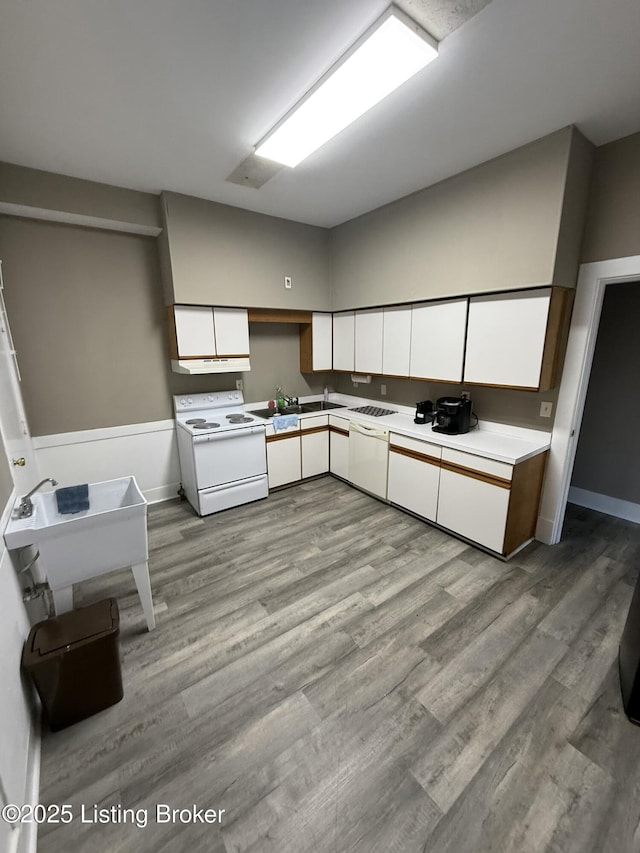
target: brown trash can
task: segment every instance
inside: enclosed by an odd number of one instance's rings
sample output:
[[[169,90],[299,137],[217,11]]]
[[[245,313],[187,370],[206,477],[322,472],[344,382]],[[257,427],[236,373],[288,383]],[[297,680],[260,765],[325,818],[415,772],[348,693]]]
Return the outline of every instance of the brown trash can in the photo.
[[[23,649],[22,666],[29,674],[37,690],[51,731],[58,731],[121,701],[123,694],[119,648],[119,612],[116,598],[110,598],[38,623],[32,627]]]

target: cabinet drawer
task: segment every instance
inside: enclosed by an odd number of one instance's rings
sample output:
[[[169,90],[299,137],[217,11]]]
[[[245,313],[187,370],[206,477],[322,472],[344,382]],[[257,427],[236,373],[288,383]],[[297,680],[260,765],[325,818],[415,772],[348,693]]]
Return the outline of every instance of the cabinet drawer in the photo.
[[[322,415],[301,419],[299,423],[302,432],[319,431],[324,431],[328,430],[329,423],[329,419],[328,415]]]
[[[272,441],[276,441],[282,438],[286,438],[290,435],[300,433],[300,421],[298,425],[275,431],[274,427],[271,423],[266,425],[266,434],[267,442]]]
[[[442,448],[439,446],[426,441],[419,440],[397,434],[390,433],[390,452],[414,458],[418,461],[422,461],[437,465],[439,466],[442,455]]]
[[[330,431],[336,433],[341,434],[348,437],[348,421],[338,417],[330,415],[329,418],[329,423]]]
[[[492,481],[498,486],[502,485],[508,489],[513,475],[513,466],[505,463],[468,453],[454,450],[449,448],[442,448],[442,467],[470,477]]]

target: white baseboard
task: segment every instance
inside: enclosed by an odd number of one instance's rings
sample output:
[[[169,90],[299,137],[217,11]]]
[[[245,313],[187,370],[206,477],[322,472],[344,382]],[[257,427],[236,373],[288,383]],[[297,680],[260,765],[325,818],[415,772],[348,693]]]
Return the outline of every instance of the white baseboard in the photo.
[[[87,482],[98,482],[133,475],[148,501],[152,503],[175,497],[181,480],[174,420],[162,421],[34,437],[33,444],[39,470],[46,476],[54,477],[61,485],[71,485]]]
[[[570,486],[568,498],[568,502],[587,508],[592,509],[613,516],[640,524],[640,504],[623,500],[609,496]]]
[[[545,544],[549,545],[553,544],[553,539],[554,519],[546,519],[539,515],[535,533],[535,539]]]

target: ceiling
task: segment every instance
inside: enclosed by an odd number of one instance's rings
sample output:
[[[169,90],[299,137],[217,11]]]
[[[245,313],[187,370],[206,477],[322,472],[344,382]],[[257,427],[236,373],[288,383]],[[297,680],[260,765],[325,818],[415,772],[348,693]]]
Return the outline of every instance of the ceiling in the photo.
[[[252,151],[255,144],[388,5],[387,0],[162,0],[3,0],[0,34],[0,160],[150,192],[170,190],[309,223],[330,227],[573,123],[597,146],[640,130],[640,3],[636,0],[506,0],[406,0],[401,5],[442,38],[439,59],[297,167],[280,171],[258,190],[224,180]]]

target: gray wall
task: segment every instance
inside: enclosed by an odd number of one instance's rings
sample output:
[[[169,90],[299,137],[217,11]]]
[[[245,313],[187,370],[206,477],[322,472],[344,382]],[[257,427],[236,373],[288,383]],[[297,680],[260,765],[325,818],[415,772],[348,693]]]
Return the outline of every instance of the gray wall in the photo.
[[[324,383],[332,385],[334,374],[301,374],[299,368],[299,324],[250,323],[251,369],[249,373],[243,374],[245,399],[249,401],[266,400],[273,398],[276,385],[281,385],[285,394],[292,396],[300,396],[322,392]]]
[[[165,218],[165,230],[159,241],[165,245],[162,255],[167,301],[180,303],[317,310],[330,310],[328,236],[327,230],[200,199],[172,193],[163,193],[163,214]],[[284,276],[292,276],[294,286],[289,291],[284,288]]]
[[[567,128],[424,190],[337,227],[331,233],[332,310],[339,310],[481,292],[505,290],[550,284],[574,286],[586,204],[586,198],[591,162],[591,146],[572,128]],[[559,237],[563,239],[562,256],[558,256]]]
[[[159,196],[140,192],[5,163],[0,163],[0,202],[8,204],[72,215],[100,218],[116,223],[126,224],[158,229],[162,225],[160,211]]]
[[[32,433],[38,435],[147,422],[173,417],[172,394],[232,389],[237,378],[244,378],[246,400],[269,399],[278,381],[288,393],[300,395],[320,391],[327,377],[303,377],[299,371],[298,324],[251,324],[252,370],[246,374],[179,375],[169,371],[166,314],[159,277],[156,242],[153,238],[10,217],[0,217],[0,256],[3,260],[6,302],[23,377],[23,396]]]
[[[133,235],[2,216],[0,220],[0,255],[3,259],[5,298],[23,379],[23,396],[32,433],[37,435],[158,420],[171,416],[165,313],[162,303],[155,239]]]
[[[638,332],[638,319],[640,315],[640,282],[607,285],[604,301],[572,479],[572,486],[593,492],[640,504],[640,442],[638,438],[640,419],[640,384],[638,380],[638,367],[640,363],[640,336]]]
[[[597,148],[596,154],[582,256],[582,262],[588,262],[640,255],[640,132]]]

